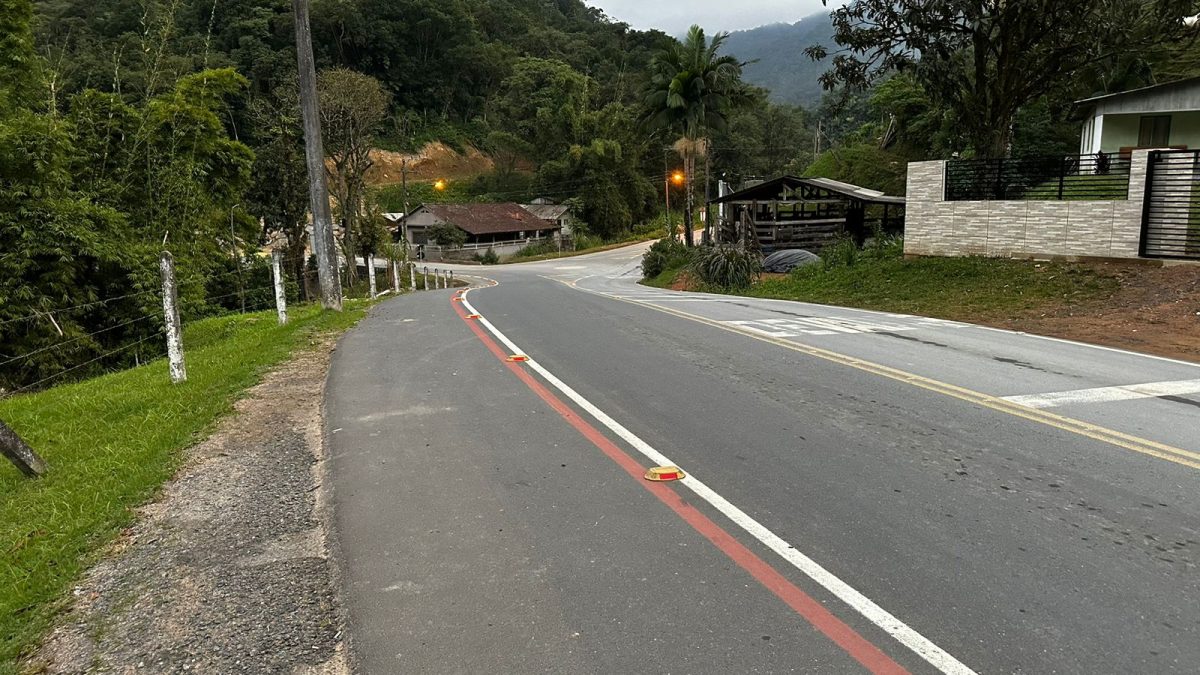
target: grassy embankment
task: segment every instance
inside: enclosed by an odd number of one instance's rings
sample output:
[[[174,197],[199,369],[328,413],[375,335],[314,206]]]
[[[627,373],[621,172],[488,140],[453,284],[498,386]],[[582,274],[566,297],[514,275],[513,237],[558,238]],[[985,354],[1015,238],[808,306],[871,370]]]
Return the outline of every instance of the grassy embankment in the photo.
[[[135,516],[134,508],[150,500],[181,463],[184,449],[201,439],[241,395],[269,369],[314,344],[318,335],[345,330],[365,314],[366,301],[349,301],[344,313],[322,312],[316,305],[294,307],[288,325],[278,327],[273,311],[200,320],[186,328],[184,339],[189,380],[180,386],[170,385],[165,360],[81,382],[0,401],[0,417],[38,451],[51,467],[46,477],[25,480],[11,464],[0,459],[0,674],[16,673],[20,654],[35,644],[68,600],[71,585]]]
[[[787,275],[768,275],[748,288],[739,290],[705,288],[701,290],[759,297],[801,301],[967,321],[997,320],[1023,313],[1104,298],[1117,291],[1117,280],[1086,265],[975,257],[953,258],[930,257],[903,259],[898,246],[886,251],[831,252],[822,263],[800,268]],[[644,284],[660,287],[679,286],[681,276],[687,276],[686,267],[676,264]],[[685,277],[682,283],[696,289]]]

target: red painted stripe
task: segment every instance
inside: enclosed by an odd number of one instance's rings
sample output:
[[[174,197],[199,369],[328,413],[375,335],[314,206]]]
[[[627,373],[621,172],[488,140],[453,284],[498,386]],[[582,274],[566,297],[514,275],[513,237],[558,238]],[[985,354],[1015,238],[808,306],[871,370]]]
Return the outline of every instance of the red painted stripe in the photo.
[[[663,483],[642,480],[646,468],[618,447],[597,429],[578,415],[562,400],[549,390],[526,369],[507,361],[507,355],[478,322],[466,322],[468,326],[492,353],[534,392],[581,434],[702,535],[790,607],[872,673],[894,675],[907,675],[908,671],[838,618],[705,515],[686,502],[670,487]],[[466,312],[457,305],[452,305],[461,318],[467,319]]]

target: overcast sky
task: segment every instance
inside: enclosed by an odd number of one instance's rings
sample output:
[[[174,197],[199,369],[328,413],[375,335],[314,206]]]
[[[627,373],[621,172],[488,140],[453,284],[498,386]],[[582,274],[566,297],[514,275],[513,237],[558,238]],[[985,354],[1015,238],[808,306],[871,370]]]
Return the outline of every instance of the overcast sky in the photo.
[[[792,23],[812,14],[827,11],[818,0],[585,0],[588,4],[601,8],[611,17],[640,29],[656,28],[673,35],[681,35],[692,23],[698,23],[709,32],[741,30],[771,23],[783,22]]]

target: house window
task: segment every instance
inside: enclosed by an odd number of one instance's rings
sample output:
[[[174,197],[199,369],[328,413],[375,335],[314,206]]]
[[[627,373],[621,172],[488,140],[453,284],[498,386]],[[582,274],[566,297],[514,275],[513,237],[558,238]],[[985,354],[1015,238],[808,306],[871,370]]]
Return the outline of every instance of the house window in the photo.
[[[1169,146],[1170,137],[1171,119],[1170,115],[1141,116],[1138,145],[1141,147],[1160,148]]]

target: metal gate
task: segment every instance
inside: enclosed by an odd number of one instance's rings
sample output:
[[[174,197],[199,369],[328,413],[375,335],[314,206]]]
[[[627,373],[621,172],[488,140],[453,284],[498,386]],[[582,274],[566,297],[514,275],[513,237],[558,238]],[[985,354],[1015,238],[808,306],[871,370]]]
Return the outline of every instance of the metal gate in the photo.
[[[1200,150],[1161,150],[1149,152],[1140,254],[1145,257],[1200,259]]]

